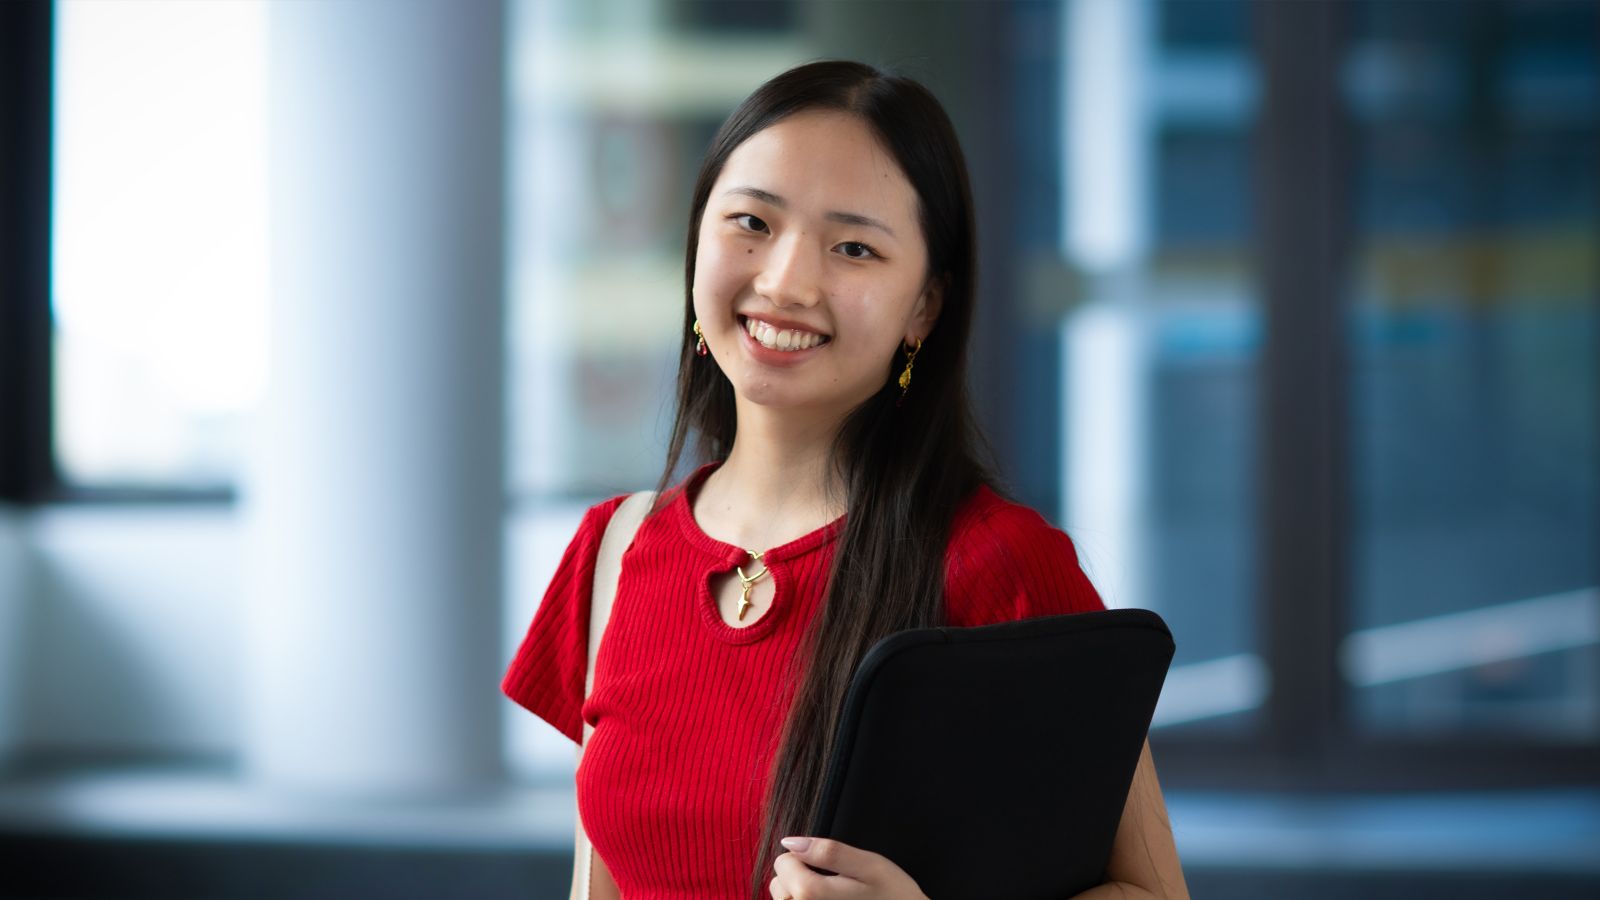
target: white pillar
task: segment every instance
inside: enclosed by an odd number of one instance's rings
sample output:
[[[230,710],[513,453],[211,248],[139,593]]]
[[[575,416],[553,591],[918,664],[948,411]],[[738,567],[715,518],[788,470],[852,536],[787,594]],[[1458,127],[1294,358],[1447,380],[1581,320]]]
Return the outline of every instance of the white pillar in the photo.
[[[1078,541],[1081,561],[1110,607],[1153,608],[1147,575],[1152,563],[1147,503],[1150,468],[1149,420],[1152,323],[1149,295],[1157,286],[1148,276],[1149,256],[1154,244],[1150,189],[1155,134],[1149,81],[1155,35],[1156,8],[1152,0],[1063,0],[1062,118],[1064,123],[1062,255],[1086,283],[1086,302],[1062,320],[1063,522]]]
[[[1062,9],[1062,114],[1065,150],[1062,156],[1062,253],[1074,266],[1091,273],[1117,271],[1142,263],[1152,245],[1150,197],[1153,128],[1149,78],[1155,23],[1153,0],[1065,0]]]
[[[502,579],[503,461],[502,273],[503,9],[498,2],[457,3],[446,0],[343,0],[270,5],[271,269],[269,384],[256,423],[254,458],[241,490],[249,557],[244,761],[251,776],[278,787],[380,795],[449,790],[499,777],[498,622]]]

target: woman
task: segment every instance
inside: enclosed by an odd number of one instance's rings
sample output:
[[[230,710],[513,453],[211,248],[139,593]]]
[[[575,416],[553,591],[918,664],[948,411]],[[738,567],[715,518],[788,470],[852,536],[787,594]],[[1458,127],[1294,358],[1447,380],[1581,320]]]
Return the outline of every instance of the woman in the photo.
[[[1068,538],[1033,511],[1000,497],[978,455],[979,436],[964,387],[976,259],[972,206],[964,158],[944,110],[923,86],[858,63],[831,61],[800,66],[769,80],[732,113],[712,142],[694,187],[686,259],[686,303],[676,419],[654,505],[627,549],[588,698],[583,694],[590,588],[600,537],[623,497],[594,506],[585,516],[505,678],[504,692],[578,741],[579,849],[592,840],[595,896],[921,898],[913,878],[883,856],[821,838],[803,846],[840,707],[854,668],[874,641],[897,630],[941,624],[978,625],[1032,616],[1104,609]],[[1147,746],[1107,871],[1111,881],[1081,896],[1186,896]],[[666,490],[691,440],[702,464],[674,488]]]

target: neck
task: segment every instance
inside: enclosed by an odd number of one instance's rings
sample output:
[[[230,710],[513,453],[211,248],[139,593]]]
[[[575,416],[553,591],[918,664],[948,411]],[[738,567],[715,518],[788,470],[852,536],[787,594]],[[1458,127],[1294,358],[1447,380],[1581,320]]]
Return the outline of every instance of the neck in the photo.
[[[831,473],[830,454],[840,420],[787,410],[771,410],[740,401],[735,441],[726,460],[704,480],[695,500],[695,515],[703,530],[721,540],[759,553],[822,527],[844,513],[843,487]]]

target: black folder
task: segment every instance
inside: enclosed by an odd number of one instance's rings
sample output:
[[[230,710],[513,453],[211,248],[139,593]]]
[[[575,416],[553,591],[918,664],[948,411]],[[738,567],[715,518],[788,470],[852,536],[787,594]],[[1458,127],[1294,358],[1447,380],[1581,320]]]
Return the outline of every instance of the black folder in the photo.
[[[1089,613],[1049,616],[970,628],[940,627],[902,631],[880,640],[866,654],[849,688],[828,766],[815,834],[885,855],[906,871],[927,896],[941,900],[1062,900],[1100,883],[1175,644],[1161,616],[1145,609],[1111,609]]]

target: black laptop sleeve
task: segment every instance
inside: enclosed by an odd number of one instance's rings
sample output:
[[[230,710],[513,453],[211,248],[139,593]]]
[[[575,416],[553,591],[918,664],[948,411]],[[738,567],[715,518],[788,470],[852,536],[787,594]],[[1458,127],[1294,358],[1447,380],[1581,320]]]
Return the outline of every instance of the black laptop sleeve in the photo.
[[[939,627],[896,632],[871,647],[852,680],[827,771],[816,834],[882,854],[904,868],[932,900],[1064,900],[1101,882],[1134,773],[1175,646],[1168,628],[1156,613],[1142,609],[1112,609],[967,628]]]

